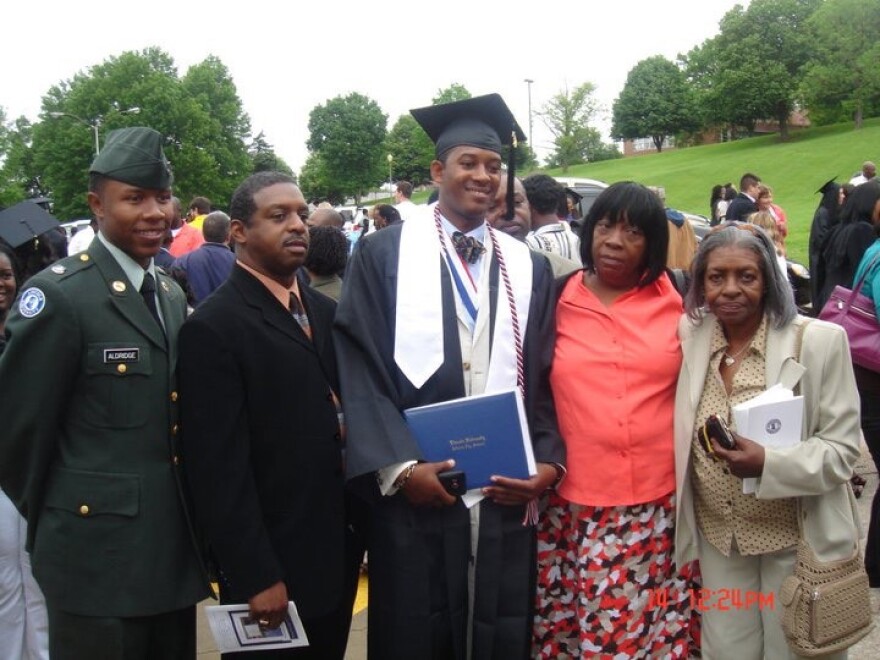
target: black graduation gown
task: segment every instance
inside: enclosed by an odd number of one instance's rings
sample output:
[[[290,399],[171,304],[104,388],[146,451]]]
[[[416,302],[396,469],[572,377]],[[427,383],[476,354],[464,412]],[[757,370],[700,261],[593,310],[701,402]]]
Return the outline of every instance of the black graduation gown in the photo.
[[[461,502],[446,509],[414,508],[402,494],[380,498],[374,472],[388,465],[419,458],[418,448],[406,429],[400,410],[464,396],[462,363],[451,279],[442,264],[444,364],[417,390],[398,369],[393,358],[400,227],[391,227],[361,240],[350,261],[336,318],[335,333],[347,427],[347,475],[374,498],[370,546],[369,657],[376,659],[466,658],[467,572],[470,553],[470,516]],[[527,658],[530,650],[536,564],[535,529],[522,526],[523,507],[502,507],[484,499],[481,510],[474,608],[473,658]],[[545,257],[532,253],[532,297],[524,346],[527,412],[536,461],[564,463],[565,449],[558,431],[548,378],[553,349],[554,307],[551,270]],[[495,258],[490,270],[490,297],[494,311],[500,276]]]
[[[813,299],[813,309],[818,313],[827,301],[837,284],[848,288],[852,287],[855,273],[863,255],[876,238],[871,223],[858,220],[838,224],[831,231],[824,245],[822,255],[824,270],[818,293],[818,299]]]
[[[810,279],[811,299],[813,303],[813,309],[818,312],[817,305],[821,298],[821,293],[825,275],[825,266],[823,254],[823,248],[826,240],[837,221],[826,207],[820,205],[816,211],[812,222],[809,236],[808,251]]]

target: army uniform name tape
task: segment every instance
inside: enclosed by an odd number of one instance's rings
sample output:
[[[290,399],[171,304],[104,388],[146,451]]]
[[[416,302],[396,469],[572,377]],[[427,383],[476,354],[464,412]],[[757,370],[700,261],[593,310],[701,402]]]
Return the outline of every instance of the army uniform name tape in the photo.
[[[115,364],[133,362],[139,362],[139,348],[119,348],[115,349],[104,349],[104,364]]]

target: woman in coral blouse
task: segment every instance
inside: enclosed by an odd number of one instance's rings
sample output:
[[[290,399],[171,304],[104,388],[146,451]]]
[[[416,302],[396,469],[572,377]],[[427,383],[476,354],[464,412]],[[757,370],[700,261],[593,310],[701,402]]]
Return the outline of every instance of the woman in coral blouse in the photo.
[[[551,380],[559,424],[567,449],[567,475],[557,488],[539,525],[539,577],[534,634],[534,656],[544,658],[569,657],[687,657],[691,612],[687,583],[673,563],[675,472],[673,446],[673,416],[676,382],[682,357],[676,329],[683,302],[665,272],[668,230],[664,208],[658,197],[639,183],[621,182],[608,187],[591,207],[581,232],[581,256],[585,267],[563,283],[557,306],[557,334]]]

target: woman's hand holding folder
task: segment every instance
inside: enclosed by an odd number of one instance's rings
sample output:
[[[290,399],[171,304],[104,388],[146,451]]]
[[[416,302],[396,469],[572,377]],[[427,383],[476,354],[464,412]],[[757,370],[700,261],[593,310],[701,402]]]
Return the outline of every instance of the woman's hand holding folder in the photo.
[[[557,470],[555,466],[549,463],[536,463],[537,474],[526,480],[515,479],[499,476],[492,476],[493,485],[483,489],[484,495],[499,504],[508,505],[522,505],[540,496],[557,481]]]

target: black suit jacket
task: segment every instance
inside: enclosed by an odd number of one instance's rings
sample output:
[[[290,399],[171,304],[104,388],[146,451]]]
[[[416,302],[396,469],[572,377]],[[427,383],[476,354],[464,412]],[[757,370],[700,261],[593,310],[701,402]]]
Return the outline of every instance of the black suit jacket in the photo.
[[[731,202],[726,211],[725,219],[729,221],[745,221],[748,215],[757,211],[756,203],[741,191]]]
[[[199,306],[181,329],[179,368],[183,438],[183,461],[190,480],[197,522],[202,526],[230,599],[244,601],[282,579],[304,619],[324,615],[338,608],[343,596],[344,516],[341,444],[331,388],[337,392],[335,356],[331,333],[335,302],[301,284],[300,293],[311,323],[313,340],[309,340],[296,321],[261,282],[238,265],[227,281]]]

